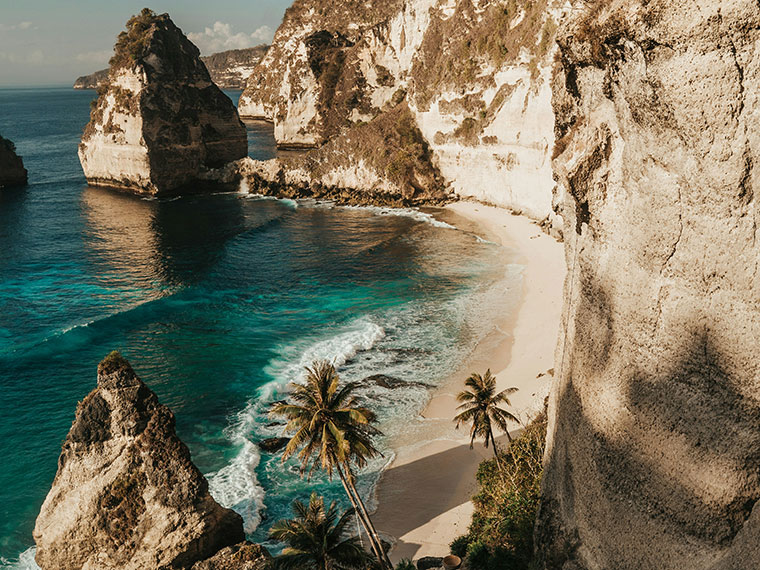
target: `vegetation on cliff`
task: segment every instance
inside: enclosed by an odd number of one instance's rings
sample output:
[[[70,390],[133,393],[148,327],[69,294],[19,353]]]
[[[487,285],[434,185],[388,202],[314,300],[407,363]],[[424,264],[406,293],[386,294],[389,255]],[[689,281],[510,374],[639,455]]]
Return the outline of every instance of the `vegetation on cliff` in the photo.
[[[547,9],[550,0],[507,1],[490,3],[483,14],[472,2],[460,2],[454,14],[447,18],[442,12],[435,15],[423,42],[412,72],[416,92],[415,102],[423,107],[430,103],[435,93],[448,86],[452,87],[493,81],[492,73],[485,73],[489,69],[497,69],[510,62],[517,62],[524,54],[530,58],[529,64],[536,74],[538,70],[538,61],[547,55],[557,30],[557,25]]]
[[[133,16],[128,20],[125,31],[120,32],[114,47],[114,55],[109,62],[112,68],[124,65],[131,65],[141,60],[147,55],[150,44],[150,29],[156,22],[169,20],[168,14],[159,15],[145,7],[140,14]]]
[[[533,555],[533,529],[537,514],[543,470],[542,460],[545,446],[547,419],[543,412],[532,421],[502,454],[503,469],[499,469],[495,460],[488,460],[481,463],[477,475],[479,489],[473,500],[475,511],[467,534],[456,539],[451,546],[453,553],[466,559],[470,570],[526,570],[530,568]]]

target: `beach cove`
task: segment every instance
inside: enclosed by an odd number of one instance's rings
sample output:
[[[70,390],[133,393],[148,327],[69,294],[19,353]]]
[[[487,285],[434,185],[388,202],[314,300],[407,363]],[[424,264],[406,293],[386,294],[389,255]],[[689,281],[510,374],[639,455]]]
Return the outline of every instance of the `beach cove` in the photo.
[[[468,430],[455,431],[453,421],[457,404],[455,397],[472,371],[483,374],[488,367],[497,378],[498,391],[514,386],[520,390],[509,398],[517,415],[525,424],[542,409],[553,379],[553,360],[562,309],[562,288],[566,271],[563,244],[544,233],[533,221],[503,209],[472,202],[459,202],[446,208],[465,220],[468,228],[505,248],[503,260],[505,273],[519,263],[522,280],[521,298],[517,310],[497,317],[491,330],[458,365],[456,371],[443,381],[435,391],[418,422],[426,427],[394,440],[395,459],[383,475],[377,489],[378,508],[374,518],[379,531],[397,540],[391,555],[394,562],[402,559],[444,555],[453,539],[467,532],[473,510],[470,499],[477,489],[475,475],[481,461],[494,455],[479,442],[470,451]],[[506,443],[506,436],[497,439],[502,446]]]

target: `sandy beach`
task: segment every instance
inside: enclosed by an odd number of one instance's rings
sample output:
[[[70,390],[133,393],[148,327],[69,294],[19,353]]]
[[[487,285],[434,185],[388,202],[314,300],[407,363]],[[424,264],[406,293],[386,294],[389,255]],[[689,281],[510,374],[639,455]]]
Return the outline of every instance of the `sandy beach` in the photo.
[[[489,367],[496,376],[500,390],[514,386],[520,390],[510,398],[515,413],[524,421],[529,420],[542,406],[552,379],[553,358],[562,309],[562,287],[566,269],[562,244],[546,234],[532,221],[502,209],[471,202],[460,202],[446,208],[468,222],[481,237],[505,246],[505,265],[517,263],[522,266],[522,298],[515,315],[497,316],[493,330],[480,342],[472,354],[436,391],[424,412],[419,426],[392,444],[397,457],[384,474],[377,488],[378,507],[373,519],[380,533],[396,540],[391,556],[392,560],[447,555],[451,541],[467,531],[473,509],[470,499],[476,489],[475,473],[482,459],[493,455],[479,443],[470,451],[467,430],[454,431],[452,419],[456,408],[455,396],[463,387],[464,380],[472,372],[483,373]]]

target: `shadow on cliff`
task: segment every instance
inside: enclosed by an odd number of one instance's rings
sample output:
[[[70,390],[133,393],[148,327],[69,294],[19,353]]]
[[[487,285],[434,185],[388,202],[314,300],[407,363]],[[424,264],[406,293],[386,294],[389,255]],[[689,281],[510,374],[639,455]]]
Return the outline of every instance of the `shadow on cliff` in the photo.
[[[638,353],[628,347],[629,363],[615,357],[616,343],[608,297],[601,288],[584,285],[579,307],[585,306],[583,322],[576,316],[574,345],[568,352],[565,373],[558,381],[565,382],[559,398],[553,446],[545,461],[542,504],[536,527],[536,542],[542,566],[549,569],[594,567],[637,568],[677,568],[689,559],[695,568],[713,568],[714,562],[730,551],[760,495],[760,404],[748,396],[754,381],[752,369],[743,377],[736,361],[740,346],[718,346],[703,318],[695,315],[671,328],[667,341],[650,340],[662,353],[647,353],[643,342],[637,345]],[[602,400],[608,404],[587,413]],[[642,367],[633,360],[638,356],[645,363]]]
[[[233,194],[223,195],[201,195],[182,197],[167,201],[148,200],[123,192],[110,189],[87,187],[81,197],[87,223],[86,231],[92,234],[97,261],[117,266],[127,265],[141,277],[160,281],[165,285],[179,285],[200,280],[219,259],[228,240],[246,229],[245,218],[239,198]]]

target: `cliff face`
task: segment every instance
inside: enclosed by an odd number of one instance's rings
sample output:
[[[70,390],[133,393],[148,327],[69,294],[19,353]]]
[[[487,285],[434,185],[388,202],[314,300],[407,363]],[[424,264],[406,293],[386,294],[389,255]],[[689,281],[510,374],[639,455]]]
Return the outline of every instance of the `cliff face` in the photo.
[[[241,90],[245,87],[247,79],[266,53],[268,46],[264,44],[249,48],[224,51],[200,58],[206,67],[213,82],[221,89]],[[104,69],[91,74],[77,78],[73,86],[74,89],[96,89],[99,85],[107,83],[109,77],[109,69]]]
[[[196,48],[171,21],[167,15],[158,16],[145,11],[128,22],[127,31],[120,34],[111,63],[108,83],[102,87],[80,144],[79,155],[88,182],[95,185],[113,186],[150,194],[168,193],[192,188],[203,171],[243,157],[247,154],[246,132],[231,101],[213,84]]]
[[[188,449],[175,435],[173,414],[136,375],[125,359],[114,353],[99,364],[97,386],[78,406],[75,420],[64,442],[55,479],[36,522],[34,536],[37,547],[36,561],[43,570],[67,568],[98,569],[189,568],[192,564],[244,539],[241,516],[217,504],[209,494],[207,481],[193,464]]]
[[[756,2],[614,0],[585,5],[558,35],[561,55],[554,79],[554,103],[558,141],[554,166],[564,211],[568,276],[565,287],[566,309],[556,364],[560,376],[551,400],[542,506],[537,529],[538,550],[547,569],[755,569],[760,551],[760,365],[755,357],[760,331],[760,251],[754,158],[760,151],[758,104],[760,58],[757,49],[760,9]]]
[[[241,90],[245,88],[247,80],[268,50],[268,46],[264,44],[250,48],[230,50],[202,57],[201,58],[207,69],[213,82],[222,89]]]
[[[15,146],[11,141],[0,136],[0,187],[25,185],[27,182],[27,172],[24,167],[22,158],[16,154]]]
[[[553,114],[551,106],[550,71],[556,22],[566,10],[560,0],[531,0],[524,2],[493,0],[401,0],[379,3],[322,2],[318,0],[299,0],[288,10],[271,48],[251,78],[238,106],[242,116],[265,118],[274,121],[275,137],[281,147],[318,147],[350,136],[356,141],[356,126],[372,121],[405,101],[430,150],[430,163],[451,192],[522,211],[539,220],[552,216],[552,181],[550,155],[553,142]],[[356,151],[347,155],[353,164],[368,163],[363,153]],[[384,168],[376,170],[381,178]]]

